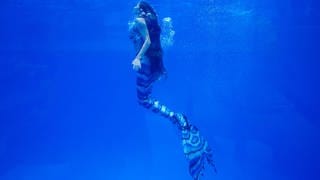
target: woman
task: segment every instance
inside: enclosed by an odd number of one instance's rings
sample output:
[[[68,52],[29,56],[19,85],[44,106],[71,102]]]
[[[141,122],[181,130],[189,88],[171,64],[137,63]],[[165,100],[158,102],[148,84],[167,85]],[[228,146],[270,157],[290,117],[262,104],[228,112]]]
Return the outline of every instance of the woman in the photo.
[[[130,38],[133,42],[136,51],[136,55],[132,63],[133,68],[137,73],[136,86],[137,84],[137,95],[139,104],[146,108],[167,118],[178,127],[182,134],[182,143],[185,155],[189,163],[189,172],[194,179],[199,179],[206,161],[215,168],[213,163],[211,150],[208,145],[207,141],[200,135],[198,130],[195,126],[191,125],[187,119],[183,114],[172,111],[164,105],[159,103],[159,101],[151,97],[152,87],[153,83],[166,74],[166,71],[163,64],[163,53],[160,40],[161,29],[158,23],[158,18],[156,13],[150,5],[144,1],[140,1],[134,8],[135,18],[130,28]]]

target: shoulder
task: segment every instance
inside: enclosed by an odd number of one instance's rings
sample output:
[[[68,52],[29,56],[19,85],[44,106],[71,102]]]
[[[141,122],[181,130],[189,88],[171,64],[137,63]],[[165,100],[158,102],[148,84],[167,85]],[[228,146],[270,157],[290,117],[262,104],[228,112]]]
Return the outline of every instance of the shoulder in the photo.
[[[144,18],[139,17],[135,19],[136,23],[143,25],[146,25],[146,22]]]
[[[148,29],[146,22],[144,18],[139,18],[141,17],[135,19],[135,25],[137,29],[141,31],[146,31],[144,30]]]

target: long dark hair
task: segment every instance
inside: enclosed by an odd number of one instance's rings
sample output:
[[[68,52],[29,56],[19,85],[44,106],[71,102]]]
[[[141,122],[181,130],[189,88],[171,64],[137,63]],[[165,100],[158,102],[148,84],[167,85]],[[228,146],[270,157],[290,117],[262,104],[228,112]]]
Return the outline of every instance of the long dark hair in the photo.
[[[158,18],[157,14],[150,4],[149,4],[145,1],[140,1],[138,4],[140,9],[145,13],[141,14],[143,13],[140,13],[140,17],[144,18],[146,20],[149,30],[154,30],[159,32],[160,34],[161,30],[160,26],[158,22]],[[152,27],[150,27],[148,26],[152,25]]]
[[[150,3],[149,5],[146,1],[141,1],[137,4],[139,4],[139,8],[140,8],[146,13],[150,13],[156,16],[157,16],[155,10],[151,7]]]
[[[138,6],[141,10],[144,13],[140,13],[140,17],[144,18],[146,22],[147,26],[150,36],[151,42],[152,42],[150,47],[146,53],[146,54],[150,59],[150,61],[152,61],[151,71],[155,72],[156,73],[163,74],[167,73],[164,67],[162,58],[163,56],[163,50],[162,50],[160,38],[161,30],[160,26],[158,22],[158,17],[155,11],[151,6],[151,5],[144,1],[140,1],[138,5]]]

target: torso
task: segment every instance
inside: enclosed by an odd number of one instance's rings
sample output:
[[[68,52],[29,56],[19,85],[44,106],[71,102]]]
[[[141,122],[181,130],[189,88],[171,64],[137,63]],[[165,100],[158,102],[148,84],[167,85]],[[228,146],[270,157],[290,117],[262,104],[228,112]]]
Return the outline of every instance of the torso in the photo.
[[[132,24],[129,31],[130,35],[130,39],[131,39],[134,45],[134,48],[136,52],[137,55],[138,53],[142,47],[145,40],[145,39],[140,33],[138,27],[139,29],[139,25],[135,22],[132,22]],[[148,58],[149,57],[144,56],[141,60],[141,63],[144,64],[150,64],[150,62]]]
[[[141,62],[143,67],[141,68],[145,67],[152,75],[156,79],[160,77],[165,71],[162,60],[162,51],[160,42],[159,37],[160,36],[158,31],[156,31],[152,26],[150,30],[148,26],[149,35],[151,40],[151,44],[150,46],[143,57],[142,56]],[[137,55],[138,54],[143,45],[145,38],[141,33],[139,25],[140,23],[135,20],[130,26],[129,29],[129,36],[134,45],[135,50]]]

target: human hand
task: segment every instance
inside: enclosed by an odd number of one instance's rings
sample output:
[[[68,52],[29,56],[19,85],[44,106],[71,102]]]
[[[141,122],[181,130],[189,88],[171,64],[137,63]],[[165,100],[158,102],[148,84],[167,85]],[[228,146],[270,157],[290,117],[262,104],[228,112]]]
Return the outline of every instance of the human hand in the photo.
[[[141,62],[139,58],[135,58],[132,62],[133,68],[136,72],[137,71],[141,68]]]

